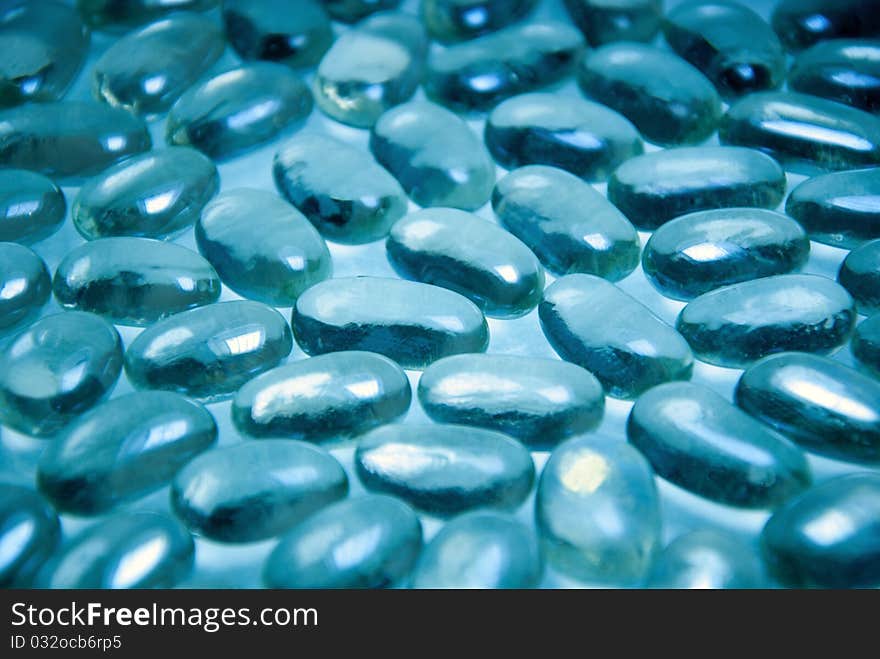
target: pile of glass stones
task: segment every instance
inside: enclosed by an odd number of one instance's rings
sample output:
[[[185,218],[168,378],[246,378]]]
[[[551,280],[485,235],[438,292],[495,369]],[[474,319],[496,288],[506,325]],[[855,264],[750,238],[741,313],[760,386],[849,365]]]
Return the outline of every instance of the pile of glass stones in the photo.
[[[774,3],[565,0],[175,0],[2,0],[0,15],[0,71],[0,584],[41,587],[728,587],[868,587],[880,585],[880,48],[880,1],[784,0]]]

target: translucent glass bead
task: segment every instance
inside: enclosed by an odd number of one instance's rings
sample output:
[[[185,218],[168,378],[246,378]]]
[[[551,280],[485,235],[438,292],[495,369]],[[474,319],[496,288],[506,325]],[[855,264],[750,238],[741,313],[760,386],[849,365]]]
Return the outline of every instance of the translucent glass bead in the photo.
[[[751,544],[729,533],[712,529],[701,529],[678,536],[656,558],[647,583],[647,587],[665,589],[752,589],[766,587],[761,563]]]
[[[51,295],[51,281],[49,271],[41,258],[28,248],[14,243],[0,242],[0,336],[25,326],[36,318]]]
[[[880,379],[880,312],[863,321],[857,326],[853,335],[851,346],[853,355],[859,365],[876,378]]]
[[[170,13],[180,11],[203,11],[216,7],[220,0],[76,0],[77,7],[84,20],[93,28],[114,32],[127,31],[135,27],[158,20]]]
[[[496,31],[522,19],[532,11],[538,3],[538,0],[421,0],[421,16],[432,37],[441,41],[451,42],[470,39],[487,33]]]
[[[394,9],[399,5],[401,0],[321,0],[321,3],[333,19],[348,23],[356,22],[375,12]]]
[[[57,513],[39,496],[33,490],[9,483],[0,482],[0,547],[4,547],[0,559],[0,585],[4,588],[30,586],[32,577],[54,551],[60,540],[61,534]]]
[[[572,0],[564,0],[564,5],[573,21],[586,37],[590,45],[597,47],[613,41],[626,41],[647,42],[652,40],[660,28],[663,0]]]
[[[876,114],[880,111],[880,41],[865,39],[836,39],[831,41],[819,43],[797,56],[788,76],[788,85],[791,90],[835,100]]]
[[[66,213],[66,200],[60,188],[48,178],[37,173],[18,169],[2,169],[0,173],[0,241],[17,242],[23,244],[33,244],[53,234],[62,226]]]
[[[800,50],[820,41],[831,40],[848,37],[861,37],[880,36],[880,4],[875,0],[782,0],[776,4],[772,16],[772,25],[782,41],[791,50]]]
[[[880,311],[880,240],[875,240],[865,244],[849,253],[842,263],[838,273],[838,281],[852,296],[856,302],[859,312],[866,316]]]

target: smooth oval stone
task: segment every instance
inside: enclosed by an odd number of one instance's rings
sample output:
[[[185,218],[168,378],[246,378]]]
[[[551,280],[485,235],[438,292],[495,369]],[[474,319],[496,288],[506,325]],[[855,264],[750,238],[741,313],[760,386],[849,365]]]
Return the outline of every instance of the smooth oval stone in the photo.
[[[832,479],[815,487],[774,514],[766,524],[760,536],[762,555],[771,573],[783,584],[790,587],[871,588],[880,585],[880,475],[873,473],[858,473]]]
[[[283,317],[275,310],[261,303],[243,300],[217,303],[183,312],[160,321],[147,328],[132,341],[125,354],[125,369],[129,380],[135,388],[170,390],[207,401],[218,400],[229,396],[252,378],[278,365],[292,350],[292,340],[290,330]]]
[[[775,208],[782,201],[786,187],[785,173],[772,157],[753,149],[724,146],[686,147],[648,153],[631,159],[620,166],[609,179],[607,195],[609,200],[616,206],[639,228],[653,230],[672,218],[691,212],[729,207],[750,207]]]
[[[367,277],[346,277],[327,280],[315,285],[299,297],[292,313],[292,326],[298,344],[307,354],[314,355],[345,350],[364,350],[385,355],[406,368],[422,368],[436,360],[453,354],[483,352],[488,345],[489,335],[486,320],[476,305],[457,293],[432,285],[389,278]]]
[[[332,18],[341,22],[352,23],[360,20],[373,13],[386,10],[396,9],[402,0],[321,0],[321,3]]]
[[[297,127],[310,115],[313,105],[312,96],[306,84],[284,65],[268,62],[257,62],[221,73],[191,88],[180,97],[169,112],[166,127],[166,140],[168,144],[193,146],[212,158],[223,159],[240,154],[275,138],[280,134]]]
[[[676,326],[701,361],[732,368],[744,368],[757,359],[777,352],[798,351],[825,354],[835,351],[848,340],[854,326],[856,315],[853,300],[843,287],[830,279],[813,275],[790,274],[772,276],[722,287],[695,298],[679,314]]]
[[[269,588],[384,588],[396,586],[409,574],[419,554],[422,544],[421,524],[415,512],[403,502],[388,496],[368,495],[339,502],[315,513],[282,538],[267,560],[263,573],[263,580]]]
[[[179,11],[204,11],[217,6],[219,0],[76,0],[77,7],[84,20],[92,27],[113,32],[124,31],[159,19],[172,12]]]
[[[48,178],[38,173],[16,169],[2,169],[0,173],[0,241],[18,242],[24,244],[32,244],[50,236],[61,228],[66,214],[66,200],[60,188]]]
[[[51,296],[51,278],[45,263],[38,255],[26,247],[13,243],[0,242],[0,334],[22,327],[35,319]]]
[[[700,70],[715,84],[721,94],[726,97],[735,97],[763,90],[779,88],[785,78],[786,62],[784,50],[775,32],[763,18],[747,6],[734,2],[705,2],[698,0],[680,4],[665,15],[663,22],[664,37],[673,50]]]
[[[0,112],[0,165],[36,171],[56,179],[78,180],[96,174],[113,164],[128,157],[147,151],[151,148],[151,138],[146,125],[141,119],[122,109],[94,102],[76,101],[61,101],[52,103],[32,104]]]
[[[553,451],[543,470],[538,484],[535,505],[535,520],[545,559],[556,569],[566,575],[588,582],[618,586],[635,586],[640,583],[661,540],[661,520],[659,500],[651,468],[645,459],[634,449],[618,439],[588,435],[568,440]]]
[[[58,266],[53,281],[55,298],[63,308],[97,313],[118,324],[144,326],[171,315],[217,301],[221,292],[220,279],[210,264],[198,254],[180,245],[141,238],[103,238],[83,244],[68,253]]]
[[[144,496],[167,484],[179,469],[196,455],[209,448],[217,440],[217,427],[210,412],[200,405],[178,394],[167,392],[138,392],[113,399],[96,407],[75,421],[42,453],[37,472],[37,481],[41,491],[58,510],[79,515],[97,515]]]
[[[762,565],[751,545],[729,533],[712,529],[701,529],[678,536],[656,557],[647,583],[647,587],[665,589],[752,589],[765,587]]]
[[[837,39],[829,42],[819,43],[797,56],[788,76],[788,85],[791,90],[830,99],[874,113],[880,112],[880,40]]]
[[[274,440],[263,442],[246,442],[209,451],[198,456],[177,473],[172,485],[171,499],[174,512],[193,531],[208,538],[223,542],[249,542],[277,536],[320,509],[345,497],[348,491],[348,481],[342,466],[328,453],[312,445],[290,440]]]
[[[393,227],[386,243],[387,255],[394,268],[404,277],[450,289],[472,300],[486,315],[502,318],[517,317],[529,312],[540,301],[544,283],[543,267],[529,248],[498,225],[467,212],[448,208],[432,208],[415,212],[397,222]]]
[[[727,505],[748,508],[773,508],[807,488],[811,482],[810,468],[802,451],[783,437],[752,418],[707,387],[687,382],[662,384],[641,395],[636,401],[629,416],[626,430],[628,439],[649,461],[657,475],[695,494]]]
[[[214,20],[198,14],[181,13],[156,22],[126,35],[108,48],[96,62],[92,71],[92,89],[95,97],[115,107],[122,107],[138,114],[153,115],[164,112],[219,59],[225,48],[224,34]]]
[[[495,165],[482,143],[463,120],[438,105],[420,101],[399,106],[383,114],[373,128],[370,137],[370,148],[376,160],[398,180],[411,199],[420,206],[444,206],[474,211],[488,202],[495,180]]]
[[[276,187],[289,202],[298,208],[327,239],[344,244],[361,244],[371,242],[386,236],[392,225],[406,213],[408,201],[405,193],[397,180],[362,150],[327,136],[315,133],[299,134],[287,141],[275,156],[273,170]]]
[[[705,140],[713,133],[722,114],[721,100],[714,86],[701,72],[676,55],[652,46],[635,43],[609,44],[586,54],[580,64],[577,77],[580,88],[588,97],[617,111],[634,124],[645,139],[657,144],[668,146],[699,143]]]
[[[604,180],[616,167],[629,158],[643,153],[643,146],[637,130],[626,118],[605,106],[575,97],[548,93],[521,94],[502,102],[490,114],[485,127],[485,141],[490,152],[501,166],[509,169],[533,164],[554,166],[568,171],[582,178],[593,181]]]
[[[529,166],[511,172],[497,183],[492,198],[493,210],[503,226],[530,247],[545,267],[555,274],[562,275],[579,272],[593,274],[614,281],[626,276],[638,266],[640,241],[636,230],[625,216],[601,194],[584,181],[566,171],[544,166]]]
[[[838,273],[838,281],[849,292],[856,302],[859,312],[866,316],[880,311],[880,240],[874,240],[850,252],[842,263]]]
[[[573,274],[560,278],[546,289],[539,310],[541,327],[550,344],[561,357],[587,369],[599,379],[608,395],[619,398],[633,398],[655,385],[671,380],[689,379],[693,368],[693,355],[683,337],[656,316],[646,307],[613,284],[592,275]]]
[[[374,353],[358,351],[346,351],[332,353],[286,364],[261,375],[246,383],[237,393],[232,406],[232,420],[240,433],[254,437],[280,437],[309,441],[316,441],[362,434],[378,426],[398,420],[409,410],[412,395],[409,381],[404,371],[390,359]]]
[[[790,50],[797,50],[808,47],[819,41],[849,37],[867,37],[880,35],[880,3],[876,0],[782,0],[776,4],[772,16],[772,26],[782,41]]]
[[[575,28],[565,23],[549,21],[547,22],[519,25],[435,52],[429,57],[424,89],[428,97],[458,112],[487,111],[504,99],[556,83],[571,74],[583,48],[583,38]]]
[[[585,35],[589,44],[595,47],[607,43],[617,41],[627,41],[646,42],[651,41],[660,29],[663,0],[564,0],[564,5],[574,23]]]
[[[496,31],[520,20],[532,11],[538,3],[537,0],[422,0],[421,5],[421,17],[432,37],[439,40],[448,42],[453,41],[468,40],[487,33]]]
[[[851,347],[852,353],[858,364],[876,378],[880,378],[880,312],[860,323],[856,328],[852,338]]]
[[[204,208],[195,229],[195,236],[198,249],[216,269],[224,283],[242,296],[276,306],[291,306],[305,289],[330,276],[332,269],[330,254],[321,236],[302,214],[269,191],[249,189],[235,189],[221,194]],[[259,230],[255,231],[254,217],[259,217]]]
[[[413,588],[430,589],[513,589],[536,588],[542,576],[542,560],[534,533],[514,517],[489,511],[477,511],[459,516],[445,524],[423,551],[412,581]]]
[[[419,63],[422,68],[430,46],[430,41],[424,25],[417,17],[407,13],[391,11],[384,11],[371,16],[360,22],[355,26],[358,31],[392,40],[404,46]]]
[[[552,446],[571,436],[594,429],[601,421],[605,405],[603,387],[590,372],[576,365],[558,360],[509,355],[455,355],[435,362],[422,374],[418,387],[418,396],[425,413],[437,422],[477,426],[505,433],[531,446]]]
[[[773,211],[751,208],[734,208],[695,212],[675,219],[659,227],[647,242],[642,259],[643,271],[650,282],[665,296],[681,300],[688,300],[719,287],[743,281],[800,270],[810,255],[810,242],[802,227],[791,218]]]
[[[0,356],[0,422],[19,432],[38,437],[51,436],[81,414],[109,396],[122,369],[123,358],[121,338],[113,326],[94,314],[72,311],[47,316],[34,323],[10,342]]]
[[[172,238],[187,230],[198,218],[203,207],[218,191],[220,184],[218,172],[212,161],[192,148],[170,147],[131,158],[106,170],[83,185],[74,201],[71,213],[74,225],[79,233],[88,240],[116,236],[131,236],[153,238]]]
[[[168,516],[151,512],[128,512],[114,515],[88,528],[73,539],[58,558],[51,562],[44,579],[46,587],[54,589],[128,589],[171,588],[185,579],[193,569],[195,549],[192,537],[180,523]]]
[[[530,453],[522,444],[499,432],[465,426],[440,424],[427,425],[393,424],[380,427],[363,436],[355,453],[355,468],[360,480],[368,490],[398,496],[423,511],[437,515],[451,515],[470,509],[482,507],[514,509],[524,501],[532,487],[535,471]]]
[[[0,560],[0,585],[4,588],[29,586],[32,577],[54,551],[61,537],[59,521],[56,513],[35,491],[9,483],[0,483],[0,546],[3,550]]]

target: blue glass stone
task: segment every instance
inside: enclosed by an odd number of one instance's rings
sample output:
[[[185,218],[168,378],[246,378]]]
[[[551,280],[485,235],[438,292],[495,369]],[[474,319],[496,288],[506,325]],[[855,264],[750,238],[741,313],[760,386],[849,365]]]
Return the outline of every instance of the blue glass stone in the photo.
[[[198,254],[180,245],[141,238],[122,237],[101,239],[83,244],[68,253],[58,266],[53,281],[54,297],[63,308],[96,313],[115,323],[123,325],[145,326],[176,313],[214,302],[219,298],[221,291],[220,279],[210,264]]]
[[[180,523],[165,515],[149,512],[130,512],[115,515],[95,524],[76,536],[57,558],[49,563],[41,578],[43,586],[54,589],[125,589],[170,588],[177,585],[189,575],[193,568],[195,549],[192,537]]]
[[[761,547],[764,560],[773,576],[786,586],[798,588],[813,587],[836,588],[873,588],[880,585],[880,475],[873,473],[858,473],[832,479],[815,487],[774,514],[766,524],[761,535]]]
[[[178,394],[167,392],[138,392],[113,399],[94,408],[74,422],[42,453],[37,472],[37,482],[41,491],[59,510],[79,515],[96,515],[142,497],[166,485],[180,468],[196,455],[209,448],[217,440],[217,427],[211,414],[202,406]]]
[[[687,382],[674,382],[658,386],[644,393],[636,400],[627,422],[627,439],[648,459],[657,475],[700,496],[731,506],[751,508],[773,508],[807,488],[811,482],[810,468],[802,451],[783,437],[735,407],[712,389]]]
[[[399,585],[410,572],[419,554],[422,544],[421,524],[415,512],[403,502],[388,496],[368,495],[339,502],[317,512],[298,525],[279,542],[265,564],[263,578],[269,588],[385,588]]]
[[[647,242],[642,259],[643,270],[650,283],[665,296],[681,300],[687,300],[723,286],[757,278],[797,271],[806,263],[810,253],[810,242],[800,224],[783,214],[768,210],[751,208],[734,208],[695,212],[675,219],[659,227]]]
[[[436,515],[452,515],[466,510],[483,507],[513,509],[519,506],[530,492],[535,474],[531,454],[522,444],[501,433],[484,429],[458,425],[435,424],[429,425],[392,424],[375,429],[360,439],[354,458],[356,472],[361,482],[368,490],[400,497],[421,510]]]
[[[639,228],[653,230],[675,217],[691,212],[731,207],[749,207],[776,208],[782,200],[786,187],[785,173],[772,157],[753,149],[724,146],[686,147],[648,153],[631,159],[620,166],[609,179],[607,195],[610,201],[616,206]]]
[[[17,328],[21,328],[35,319],[51,296],[51,278],[46,265],[40,257],[28,248],[14,243],[0,242],[0,336]]]
[[[493,193],[492,207],[502,225],[531,248],[545,267],[556,275],[563,275],[578,272],[592,274],[614,281],[622,279],[638,266],[640,241],[636,230],[625,216],[602,195],[581,179],[565,171],[545,166],[529,166],[511,172],[498,182]]]
[[[702,0],[693,0],[678,5],[665,16],[663,22],[664,37],[672,49],[704,73],[725,97],[735,97],[763,90],[779,88],[783,81],[787,70],[784,50],[775,32],[763,18],[750,8],[737,2],[706,2]]]
[[[174,391],[209,402],[229,397],[247,381],[279,364],[292,350],[292,340],[290,330],[283,317],[275,310],[258,302],[246,301],[229,301],[200,307],[171,316],[148,327],[132,341],[125,354],[125,369],[129,380],[136,388]]]
[[[445,524],[422,553],[412,583],[413,588],[432,589],[513,589],[536,588],[542,576],[542,560],[534,533],[517,519],[509,515],[488,511],[476,511],[459,516]]]
[[[614,41],[626,41],[647,42],[652,40],[659,30],[662,16],[662,0],[576,0],[564,0],[564,5],[574,23],[585,35],[589,44],[595,47]]]
[[[504,99],[556,83],[572,73],[584,46],[581,34],[571,25],[553,21],[513,26],[489,35],[433,52],[429,58],[424,90],[430,98],[458,112],[487,111]]]
[[[236,394],[232,407],[232,420],[240,433],[253,437],[279,437],[308,441],[319,441],[362,434],[378,426],[398,420],[405,415],[410,406],[412,394],[408,378],[398,365],[386,357],[373,353],[357,351],[343,351],[292,362],[269,371],[246,383]]]
[[[325,9],[332,18],[339,21],[347,23],[352,23],[360,20],[375,12],[396,9],[402,0],[320,0]]]
[[[656,316],[646,307],[613,284],[592,275],[573,274],[560,278],[546,289],[539,310],[541,327],[550,344],[562,358],[584,367],[598,378],[608,395],[618,398],[634,398],[651,387],[670,380],[685,380],[690,378],[693,365],[693,356],[684,338]]]
[[[593,181],[604,180],[616,167],[629,158],[643,153],[643,146],[637,130],[626,118],[605,106],[575,97],[548,93],[521,94],[500,103],[491,113],[485,125],[485,143],[499,164],[508,169],[534,164],[554,166],[571,172],[582,178]]]
[[[42,173],[55,179],[65,179],[74,182],[97,173],[115,163],[128,157],[147,151],[151,148],[151,139],[146,124],[140,119],[124,110],[93,102],[75,101],[56,102],[28,105],[0,112],[0,166],[31,170]]]
[[[788,85],[791,90],[835,100],[876,114],[880,111],[880,40],[837,39],[829,42],[819,43],[797,56],[788,76]]]
[[[164,112],[219,59],[225,48],[224,34],[214,20],[198,14],[180,13],[127,34],[108,48],[96,62],[92,71],[92,89],[95,97],[115,107],[121,107],[141,115],[153,115]]]
[[[47,316],[37,321],[11,341],[0,355],[0,420],[5,425],[24,434],[40,437],[52,436],[81,414],[109,396],[122,369],[123,358],[121,338],[113,326],[94,314],[72,311]]]
[[[463,120],[438,105],[419,101],[396,107],[382,115],[373,128],[370,137],[370,148],[376,160],[398,180],[411,199],[420,206],[444,206],[475,211],[489,200],[495,180],[495,165],[482,143]]]
[[[79,233],[88,240],[114,236],[130,236],[154,238],[172,238],[187,230],[198,218],[203,206],[218,192],[220,181],[216,167],[211,160],[194,149],[179,147],[170,147],[130,158],[106,170],[83,185],[74,201],[71,213],[74,225]]]
[[[634,449],[622,441],[601,436],[584,435],[567,441],[553,451],[541,474],[535,502],[535,520],[544,556],[548,563],[564,574],[584,581],[611,586],[635,586],[641,583],[661,539],[660,505],[652,471],[646,460]]]
[[[221,194],[204,208],[195,229],[195,236],[199,251],[211,262],[226,285],[242,296],[277,306],[292,306],[300,294],[312,285],[330,276],[332,269],[331,256],[321,236],[302,214],[271,192],[251,189],[236,189]],[[255,231],[254,217],[259,217],[259,230]]]
[[[23,244],[32,244],[52,235],[62,226],[66,213],[66,200],[60,188],[48,178],[37,173],[18,169],[2,169],[0,173],[0,241],[17,242]]]
[[[418,387],[418,397],[424,411],[435,421],[481,427],[505,433],[531,446],[546,447],[553,446],[573,435],[594,429],[602,419],[605,403],[602,386],[590,372],[574,364],[558,360],[521,356],[489,354],[470,354],[449,357],[435,362],[421,376]]]
[[[303,133],[287,141],[275,156],[273,170],[276,187],[289,202],[298,208],[327,239],[344,244],[363,244],[385,237],[392,225],[407,212],[408,199],[398,181],[362,150],[327,136],[315,133]]]
[[[327,280],[315,285],[299,297],[292,313],[292,326],[298,344],[307,354],[314,355],[345,350],[362,350],[379,353],[392,359],[405,368],[421,368],[442,357],[462,353],[483,352],[488,345],[489,335],[486,320],[476,305],[457,293],[432,285],[389,278],[367,277],[347,277]]]
[[[538,3],[538,0],[421,0],[421,16],[432,37],[441,41],[450,42],[471,39],[487,33],[496,31],[520,20],[530,13]]]
[[[880,36],[880,4],[875,0],[782,0],[777,3],[772,16],[772,25],[782,41],[790,50],[800,50],[821,41],[850,37],[861,37]]]
[[[205,11],[218,5],[220,0],[76,0],[77,7],[84,20],[93,28],[114,32],[125,31],[138,26],[155,21],[174,11]]]
[[[861,322],[856,328],[852,338],[851,351],[858,365],[880,380],[880,312]]]
[[[0,587],[4,588],[29,586],[32,578],[39,568],[54,551],[61,537],[60,528],[57,514],[47,503],[32,490],[12,484],[0,482],[0,545],[3,549],[0,559]]]
[[[732,368],[744,368],[757,359],[777,352],[798,351],[825,354],[834,352],[848,340],[855,322],[856,314],[852,298],[843,287],[830,279],[813,275],[789,274],[762,278],[722,287],[695,298],[679,314],[676,326],[701,361]]]
[[[391,11],[384,11],[370,16],[357,24],[356,30],[395,41],[406,47],[411,54],[423,65],[430,46],[430,41],[424,25],[418,18],[407,13]]]
[[[729,533],[712,529],[701,529],[678,536],[656,557],[647,583],[647,587],[665,589],[752,589],[765,587],[762,564],[750,544]]]
[[[540,300],[544,284],[543,268],[529,248],[498,225],[467,212],[448,208],[432,208],[415,212],[397,222],[393,227],[386,243],[387,255],[394,268],[404,277],[450,289],[472,300],[486,315],[501,318],[517,317],[529,312]]]
[[[859,312],[864,315],[880,312],[880,240],[873,240],[850,252],[843,262],[838,273],[838,281],[852,296],[856,302]]]
[[[656,47],[635,43],[619,43],[608,45],[587,53],[580,64],[577,77],[580,88],[588,97],[617,111],[632,122],[646,139],[656,144],[669,146],[701,143],[713,133],[722,114],[721,100],[713,84],[698,70],[674,54]]]
[[[313,105],[312,97],[307,85],[286,66],[270,62],[258,62],[223,72],[194,86],[181,96],[169,112],[166,127],[166,140],[168,144],[193,146],[212,158],[225,159],[242,153],[274,139],[281,134],[299,127],[311,112]]]
[[[246,442],[205,452],[179,471],[172,484],[171,501],[175,513],[193,531],[210,539],[223,542],[251,542],[279,535],[322,508],[345,497],[348,492],[348,481],[342,466],[328,453],[312,445],[290,440],[275,440],[263,442]]]

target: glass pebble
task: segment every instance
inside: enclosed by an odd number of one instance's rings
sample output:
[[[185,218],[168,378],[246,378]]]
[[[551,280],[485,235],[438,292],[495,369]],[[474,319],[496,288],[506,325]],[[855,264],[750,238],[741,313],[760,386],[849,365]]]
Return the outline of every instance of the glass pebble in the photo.
[[[17,169],[2,169],[0,173],[0,241],[16,242],[28,245],[47,238],[59,230],[63,223],[66,213],[66,200],[60,188],[48,178],[38,173]]]
[[[660,29],[663,0],[564,0],[564,5],[575,25],[583,32],[591,46],[596,47],[609,42],[620,41],[650,42]]]
[[[775,6],[772,16],[772,25],[782,41],[790,50],[800,50],[821,41],[850,37],[863,37],[880,36],[880,3],[876,0],[781,0]]]
[[[875,240],[865,244],[849,253],[841,265],[838,275],[838,281],[852,296],[856,302],[859,312],[864,315],[880,312],[880,240]]]
[[[0,336],[21,328],[35,320],[51,295],[51,278],[45,263],[38,255],[26,247],[13,243],[0,242]]]
[[[866,39],[838,39],[819,43],[797,56],[788,76],[788,85],[791,90],[830,99],[877,114],[880,110],[880,41]]]
[[[336,20],[348,23],[352,23],[358,21],[375,12],[395,9],[399,5],[401,0],[321,0],[322,4],[331,17]]]
[[[3,588],[18,587],[28,587],[35,573],[54,551],[60,540],[61,535],[58,517],[55,511],[39,496],[33,490],[6,482],[0,482],[0,546],[4,550],[0,558],[0,584]]]
[[[161,19],[171,12],[182,11],[203,11],[216,7],[220,0],[76,0],[77,7],[82,17],[91,27],[111,32],[123,32],[147,23]]]
[[[862,367],[876,378],[880,379],[880,312],[861,322],[856,328],[852,338],[851,349],[858,366]]]
[[[751,544],[728,532],[709,529],[701,529],[682,534],[670,543],[659,555],[653,565],[646,585],[651,588],[672,589],[753,589],[766,587],[762,564]]]
[[[472,39],[487,33],[494,32],[526,17],[538,5],[538,0],[421,0],[421,16],[432,37],[441,41],[450,42]]]

